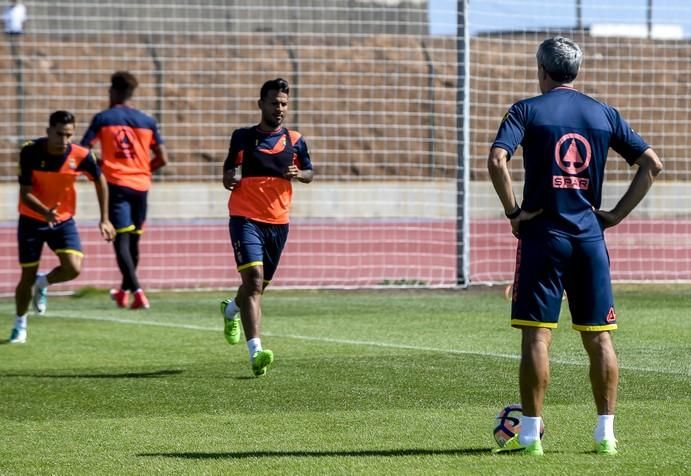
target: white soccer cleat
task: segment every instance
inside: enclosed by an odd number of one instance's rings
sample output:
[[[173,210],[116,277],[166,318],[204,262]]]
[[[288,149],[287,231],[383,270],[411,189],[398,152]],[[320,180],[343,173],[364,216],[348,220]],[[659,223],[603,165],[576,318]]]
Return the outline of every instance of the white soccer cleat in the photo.
[[[36,284],[34,284],[33,289],[33,293],[32,302],[34,310],[40,315],[45,314],[47,307],[47,287],[40,287]]]
[[[13,327],[9,341],[10,344],[22,344],[26,342],[27,336],[27,329],[25,328]]]

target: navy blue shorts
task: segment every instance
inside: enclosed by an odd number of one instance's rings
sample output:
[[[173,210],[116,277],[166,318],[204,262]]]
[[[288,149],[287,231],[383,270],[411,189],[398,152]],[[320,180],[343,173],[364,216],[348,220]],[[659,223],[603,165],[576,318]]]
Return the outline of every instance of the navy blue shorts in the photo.
[[[135,190],[131,188],[108,183],[109,197],[109,210],[108,208],[109,219],[118,233],[141,233],[146,218],[147,208],[147,198],[148,192]]]
[[[19,254],[19,262],[21,267],[31,267],[39,265],[44,242],[57,254],[72,254],[83,256],[81,243],[75,220],[71,218],[52,227],[46,223],[20,214],[17,231]]]
[[[238,272],[254,266],[263,266],[264,283],[271,281],[276,271],[283,250],[286,243],[289,230],[289,224],[271,224],[254,221],[247,218],[232,216],[229,221],[229,230]]]
[[[572,318],[572,328],[581,331],[603,331],[617,329],[609,265],[609,257],[604,239],[595,241],[584,241],[560,235],[546,233],[539,236],[532,236],[519,240],[513,291],[511,323],[514,327],[535,327],[556,328],[565,290]]]

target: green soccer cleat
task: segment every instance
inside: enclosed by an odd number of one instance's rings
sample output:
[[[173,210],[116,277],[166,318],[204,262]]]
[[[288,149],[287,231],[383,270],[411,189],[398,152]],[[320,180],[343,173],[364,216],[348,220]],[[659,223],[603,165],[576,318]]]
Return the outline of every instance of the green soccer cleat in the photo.
[[[604,440],[595,443],[595,452],[600,455],[615,455],[618,453],[617,446],[617,440]]]
[[[253,372],[256,377],[264,376],[267,372],[268,368],[274,360],[273,352],[270,350],[262,350],[257,352],[252,356],[251,363]]]
[[[224,319],[224,334],[227,341],[230,345],[234,345],[239,343],[241,334],[241,330],[240,321],[237,317],[237,313],[231,318],[226,317],[226,309],[232,300],[230,299],[226,299],[220,303],[221,314],[223,315]]]
[[[504,446],[500,448],[493,449],[491,453],[497,454],[504,453],[529,455],[534,456],[541,456],[544,454],[541,442],[541,440],[537,440],[531,444],[525,445],[521,445],[519,441],[519,435],[516,434],[506,442]]]

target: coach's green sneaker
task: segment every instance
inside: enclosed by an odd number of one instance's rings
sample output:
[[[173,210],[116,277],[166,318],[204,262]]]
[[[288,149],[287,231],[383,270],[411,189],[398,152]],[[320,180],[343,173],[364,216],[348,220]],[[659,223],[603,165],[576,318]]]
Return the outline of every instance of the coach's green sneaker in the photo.
[[[258,377],[265,375],[269,367],[274,360],[273,352],[270,350],[262,350],[254,353],[251,360],[252,369],[255,376]]]
[[[491,451],[495,454],[504,453],[512,453],[536,456],[541,456],[544,454],[541,442],[541,440],[537,440],[534,442],[527,445],[521,445],[519,441],[519,435],[516,434],[506,442],[503,447],[494,449]]]
[[[33,289],[33,293],[32,302],[34,310],[40,315],[45,314],[47,307],[47,287],[40,287],[36,284],[34,284]]]
[[[617,446],[617,440],[604,440],[595,443],[595,453],[602,455],[615,455],[618,453]]]
[[[237,311],[230,319],[226,314],[227,309],[232,300],[233,299],[226,299],[220,303],[221,314],[223,315],[224,321],[224,334],[227,341],[230,345],[234,345],[240,342],[241,331],[240,320],[237,316]]]

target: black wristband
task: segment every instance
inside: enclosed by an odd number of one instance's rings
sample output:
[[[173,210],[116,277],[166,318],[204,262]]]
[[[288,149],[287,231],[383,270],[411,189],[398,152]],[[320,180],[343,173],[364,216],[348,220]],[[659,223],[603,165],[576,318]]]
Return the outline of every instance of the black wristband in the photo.
[[[516,207],[513,212],[507,213],[505,214],[508,219],[512,220],[518,217],[520,214],[522,210],[520,207],[521,206],[516,206]]]

